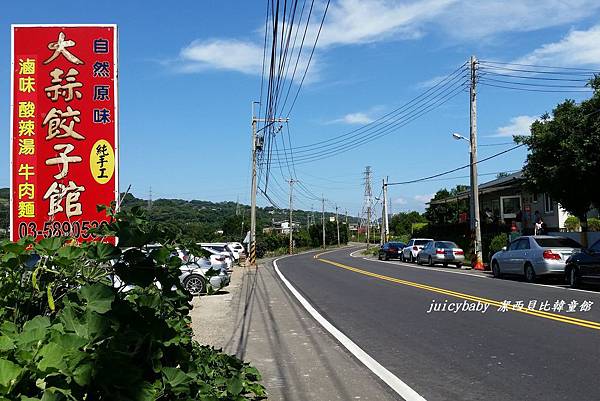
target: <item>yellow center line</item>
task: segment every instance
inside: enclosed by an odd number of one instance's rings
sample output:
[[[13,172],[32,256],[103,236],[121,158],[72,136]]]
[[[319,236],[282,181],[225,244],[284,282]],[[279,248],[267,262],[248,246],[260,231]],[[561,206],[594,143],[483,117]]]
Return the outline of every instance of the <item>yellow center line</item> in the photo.
[[[325,259],[320,258],[316,254],[316,259],[322,262],[344,269],[368,276],[391,282],[442,294],[470,301],[483,303],[494,306],[501,307],[503,302],[494,300],[432,286],[387,276],[360,269]],[[600,330],[600,322],[596,322],[572,317],[544,311],[539,311],[525,308],[519,309],[514,309],[510,305],[507,310],[509,311],[527,314],[548,319],[598,330]]]

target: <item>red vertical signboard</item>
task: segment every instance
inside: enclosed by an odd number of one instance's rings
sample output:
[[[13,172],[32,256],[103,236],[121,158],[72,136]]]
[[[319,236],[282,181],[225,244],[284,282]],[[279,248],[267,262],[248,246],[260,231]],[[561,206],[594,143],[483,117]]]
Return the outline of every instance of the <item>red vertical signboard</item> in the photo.
[[[97,211],[96,204],[108,205],[118,199],[117,32],[116,25],[12,25],[11,112],[11,239],[15,241],[26,236],[43,237],[70,236],[82,241],[95,239],[88,231],[107,220],[105,213]]]

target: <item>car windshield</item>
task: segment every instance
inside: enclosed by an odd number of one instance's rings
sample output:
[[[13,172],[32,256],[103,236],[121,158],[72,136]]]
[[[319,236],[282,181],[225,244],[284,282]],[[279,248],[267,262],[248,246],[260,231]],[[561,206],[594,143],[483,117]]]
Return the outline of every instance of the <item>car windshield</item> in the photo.
[[[440,242],[436,242],[436,247],[439,248],[446,249],[459,248],[455,243],[448,241],[444,241]]]
[[[389,245],[393,247],[399,247],[401,248],[405,246],[406,245],[400,242],[391,242]]]
[[[576,241],[570,238],[565,238],[558,237],[554,238],[535,238],[536,243],[541,247],[548,248],[579,248],[583,247]]]
[[[431,241],[429,240],[415,240],[414,244],[417,245],[424,245]]]

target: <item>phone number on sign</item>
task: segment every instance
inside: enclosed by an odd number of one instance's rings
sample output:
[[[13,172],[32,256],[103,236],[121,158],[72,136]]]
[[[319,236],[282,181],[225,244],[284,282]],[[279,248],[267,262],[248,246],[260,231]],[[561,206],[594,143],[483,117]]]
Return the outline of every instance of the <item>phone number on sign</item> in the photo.
[[[19,237],[22,238],[28,236],[49,238],[63,236],[86,239],[94,239],[98,238],[98,235],[88,232],[91,230],[107,224],[106,222],[90,221],[77,221],[71,222],[67,221],[63,222],[55,221],[46,221],[42,227],[38,227],[37,223],[33,222],[21,222],[19,225]]]

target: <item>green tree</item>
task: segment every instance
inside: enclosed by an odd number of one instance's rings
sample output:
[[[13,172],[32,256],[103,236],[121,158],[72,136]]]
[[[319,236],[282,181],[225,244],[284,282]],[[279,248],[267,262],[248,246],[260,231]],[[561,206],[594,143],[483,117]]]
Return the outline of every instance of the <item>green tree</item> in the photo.
[[[600,188],[597,184],[600,180],[600,108],[600,76],[596,76],[590,83],[595,93],[591,98],[578,104],[571,100],[566,100],[556,106],[551,115],[545,114],[531,125],[531,136],[517,136],[514,141],[527,145],[529,152],[523,169],[524,175],[530,188],[538,192],[546,192],[565,209],[580,220],[582,231],[587,232],[587,213],[592,205],[600,207]],[[582,241],[587,242],[587,236],[582,233]]]
[[[427,218],[416,211],[412,211],[410,212],[401,212],[393,215],[391,219],[390,226],[390,230],[393,235],[398,236],[404,235],[408,235],[412,234],[413,224],[418,223],[427,223]]]
[[[468,211],[468,205],[452,198],[456,198],[458,194],[468,190],[468,186],[464,185],[458,185],[449,191],[447,189],[443,188],[437,191],[432,200],[442,200],[447,199],[449,202],[440,204],[427,206],[424,215],[429,223],[438,225],[445,224],[458,223],[458,214]]]

